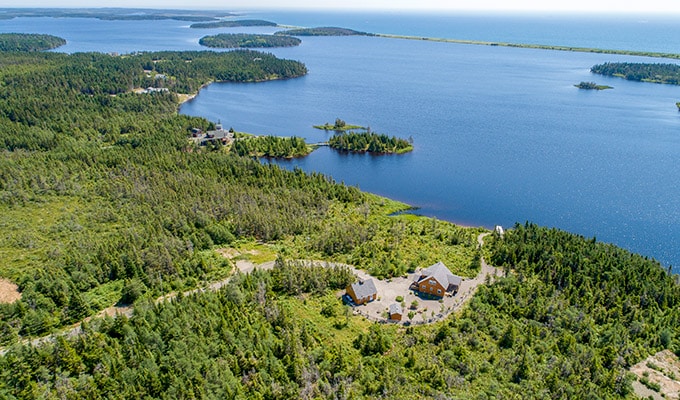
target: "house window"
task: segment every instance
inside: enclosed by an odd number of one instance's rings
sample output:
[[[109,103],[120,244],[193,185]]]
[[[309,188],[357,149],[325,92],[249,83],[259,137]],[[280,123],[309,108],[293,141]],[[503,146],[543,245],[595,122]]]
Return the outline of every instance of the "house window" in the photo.
[[[440,294],[441,294],[441,290],[439,289],[437,289],[437,293]]]
[[[430,287],[430,292],[434,292],[434,288],[432,287]]]
[[[435,286],[436,285],[436,281],[432,279],[431,280],[430,278],[429,283],[431,286]]]
[[[421,290],[424,291],[426,290],[426,284],[425,286],[424,284],[420,286]]]

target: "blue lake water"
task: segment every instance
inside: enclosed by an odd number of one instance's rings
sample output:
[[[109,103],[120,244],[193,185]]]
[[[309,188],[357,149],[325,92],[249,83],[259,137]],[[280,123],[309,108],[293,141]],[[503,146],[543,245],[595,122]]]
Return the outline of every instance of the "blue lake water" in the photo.
[[[254,84],[213,84],[180,109],[183,113],[202,116],[239,130],[255,133],[305,137],[310,142],[324,141],[329,135],[310,126],[340,119],[370,127],[375,131],[414,139],[415,151],[401,156],[345,155],[323,147],[304,159],[276,162],[281,166],[325,173],[340,181],[420,207],[420,213],[469,225],[507,225],[528,220],[611,242],[674,266],[680,262],[680,169],[676,167],[680,152],[680,116],[674,102],[680,101],[680,87],[640,83],[591,75],[590,66],[607,61],[674,62],[663,59],[467,45],[366,37],[309,37],[299,47],[273,50],[278,56],[301,60],[309,67],[309,75],[297,79]],[[469,15],[270,13],[258,12],[246,17],[268,19],[283,24],[310,26],[340,26],[373,32],[479,40],[673,52],[680,53],[680,23],[664,17],[609,17]],[[199,49],[198,37],[217,32],[235,32],[235,29],[193,30],[183,21],[103,21],[83,19],[24,19],[0,21],[0,31],[52,33],[70,41],[61,51],[118,51]],[[583,80],[614,86],[613,91],[581,91],[572,86]],[[242,28],[237,31],[272,32],[277,28]]]

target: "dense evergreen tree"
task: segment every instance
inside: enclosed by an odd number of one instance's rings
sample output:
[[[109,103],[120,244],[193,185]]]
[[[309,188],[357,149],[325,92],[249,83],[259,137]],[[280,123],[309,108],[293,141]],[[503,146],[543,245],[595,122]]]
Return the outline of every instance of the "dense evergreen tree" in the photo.
[[[14,51],[27,52],[48,50],[56,48],[66,44],[66,40],[52,35],[36,34],[10,33],[0,34],[0,51]]]
[[[310,153],[311,149],[302,138],[296,137],[287,138],[272,136],[264,136],[262,137],[248,137],[235,140],[231,147],[232,152],[241,156],[260,157],[291,158],[304,156]]]
[[[256,34],[247,34],[239,33],[231,34],[223,33],[218,35],[202,37],[198,43],[206,47],[219,48],[259,48],[288,47],[296,46],[301,43],[300,39],[287,36]]]
[[[276,26],[278,25],[274,22],[262,20],[224,20],[220,21],[200,23],[195,23],[190,25],[190,28],[202,29],[223,28],[241,27],[264,26]]]
[[[332,147],[340,150],[358,152],[385,153],[404,153],[412,150],[413,146],[409,141],[399,138],[371,132],[358,132],[350,131],[337,133],[329,139],[328,143]]]
[[[614,63],[610,62],[593,66],[590,71],[597,74],[609,76],[618,76],[630,80],[679,85],[680,83],[680,66],[676,64],[648,63],[626,63],[628,62]]]

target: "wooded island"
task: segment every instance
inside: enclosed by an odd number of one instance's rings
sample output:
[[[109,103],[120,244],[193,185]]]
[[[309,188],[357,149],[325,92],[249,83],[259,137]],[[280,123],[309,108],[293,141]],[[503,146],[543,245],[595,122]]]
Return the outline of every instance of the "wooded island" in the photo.
[[[589,90],[601,90],[612,89],[613,87],[605,85],[599,85],[594,82],[580,82],[579,84],[575,85],[574,86],[580,89]]]
[[[225,28],[242,27],[265,26],[276,26],[278,25],[274,22],[262,20],[225,20],[209,22],[203,22],[191,24],[189,28],[198,29],[204,29]]]
[[[356,31],[351,29],[335,27],[317,27],[313,28],[300,28],[290,29],[281,31],[274,33],[277,35],[304,36],[358,36],[356,35],[365,36],[371,36],[373,35],[365,32]]]
[[[313,125],[314,128],[317,129],[329,131],[331,130],[340,132],[350,130],[365,130],[368,128],[358,125],[348,124],[343,120],[337,117],[333,125],[327,122],[322,125]]]
[[[206,47],[221,48],[261,48],[284,47],[290,47],[300,45],[301,40],[294,37],[275,35],[245,34],[240,33],[232,34],[223,33],[218,35],[202,37],[198,43]]]
[[[328,141],[330,147],[340,150],[354,152],[364,152],[386,154],[396,153],[401,154],[414,150],[412,143],[406,140],[372,132],[358,132],[350,131],[337,133],[331,137]]]

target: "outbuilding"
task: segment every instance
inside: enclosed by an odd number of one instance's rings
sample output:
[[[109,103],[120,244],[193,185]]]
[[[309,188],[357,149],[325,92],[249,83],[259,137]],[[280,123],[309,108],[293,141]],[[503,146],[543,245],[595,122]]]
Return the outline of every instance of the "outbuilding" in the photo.
[[[394,303],[389,306],[389,319],[392,320],[397,321],[401,321],[403,313],[403,311],[401,305],[397,303]]]

